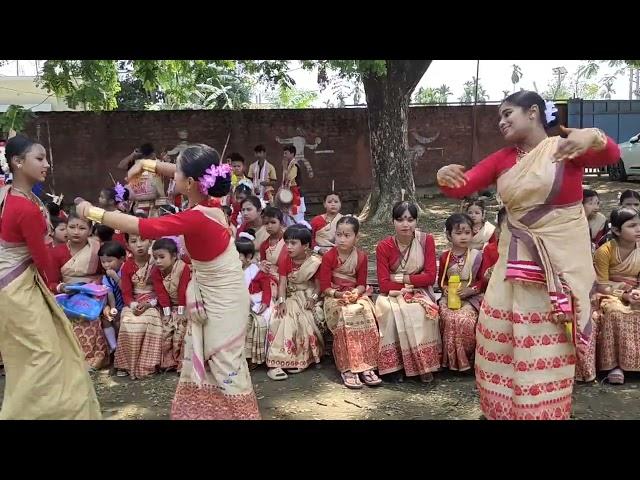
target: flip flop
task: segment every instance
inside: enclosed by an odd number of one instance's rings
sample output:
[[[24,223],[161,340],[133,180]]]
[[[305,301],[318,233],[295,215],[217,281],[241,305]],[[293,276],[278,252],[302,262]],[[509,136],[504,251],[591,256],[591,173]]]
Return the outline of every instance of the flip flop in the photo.
[[[361,377],[363,382],[368,386],[376,386],[381,384],[382,380],[377,376],[373,370],[369,370],[367,371],[359,373]]]
[[[268,377],[273,380],[276,381],[287,380],[288,376],[280,367],[276,367],[276,368],[269,369],[267,372]]]
[[[359,379],[357,375],[352,373],[351,371],[341,373],[342,378],[344,386],[350,389],[359,389],[363,388],[363,386]]]
[[[307,369],[305,368],[299,368],[295,369],[288,369],[287,372],[291,374],[296,374],[301,373]]]
[[[624,384],[624,375],[623,371],[619,368],[614,368],[616,369],[611,370],[607,376],[607,379],[610,384],[620,385]]]

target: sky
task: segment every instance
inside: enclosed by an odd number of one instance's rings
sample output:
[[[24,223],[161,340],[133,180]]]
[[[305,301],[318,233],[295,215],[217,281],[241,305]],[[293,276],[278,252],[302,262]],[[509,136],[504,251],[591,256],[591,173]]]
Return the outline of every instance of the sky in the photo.
[[[504,97],[503,90],[512,90],[513,86],[510,81],[513,63],[521,67],[523,76],[517,88],[534,89],[534,81],[540,93],[545,90],[549,82],[553,77],[552,68],[565,65],[570,75],[575,72],[581,61],[577,60],[481,60],[479,76],[481,84],[489,94],[489,100],[498,101]],[[417,87],[438,87],[443,84],[447,84],[453,93],[449,100],[455,102],[463,91],[463,84],[476,75],[476,60],[434,60]],[[303,70],[296,61],[292,61],[290,74],[296,82],[296,86],[301,89],[318,91],[319,96],[313,106],[321,107],[327,99],[335,100],[331,87],[320,93],[316,80],[316,73]],[[616,93],[612,95],[612,99],[628,99],[628,75],[618,77],[614,87]],[[35,60],[19,60],[20,75],[35,75]],[[16,60],[0,68],[0,75],[16,75]],[[612,71],[606,64],[602,64],[599,77],[604,73]]]

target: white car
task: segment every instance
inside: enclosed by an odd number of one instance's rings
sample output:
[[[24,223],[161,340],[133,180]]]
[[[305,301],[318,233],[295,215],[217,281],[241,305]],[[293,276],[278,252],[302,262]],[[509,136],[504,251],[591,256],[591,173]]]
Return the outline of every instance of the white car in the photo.
[[[618,181],[626,181],[628,176],[636,175],[640,175],[640,145],[639,141],[640,137],[640,133],[639,133],[629,139],[629,141],[619,144],[621,155],[621,161],[616,165],[609,167],[609,176],[611,180]]]

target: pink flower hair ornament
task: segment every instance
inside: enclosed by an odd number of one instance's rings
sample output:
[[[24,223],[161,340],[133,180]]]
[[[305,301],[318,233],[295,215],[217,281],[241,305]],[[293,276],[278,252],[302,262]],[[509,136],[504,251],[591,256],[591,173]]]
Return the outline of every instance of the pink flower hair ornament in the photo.
[[[198,179],[199,185],[199,191],[204,195],[208,195],[208,190],[216,184],[217,177],[228,177],[231,172],[231,166],[228,164],[223,164],[218,166],[212,165],[206,170],[204,175]]]
[[[119,182],[115,185],[114,189],[116,194],[115,197],[116,202],[119,203],[123,202],[125,193],[126,191],[125,187]]]

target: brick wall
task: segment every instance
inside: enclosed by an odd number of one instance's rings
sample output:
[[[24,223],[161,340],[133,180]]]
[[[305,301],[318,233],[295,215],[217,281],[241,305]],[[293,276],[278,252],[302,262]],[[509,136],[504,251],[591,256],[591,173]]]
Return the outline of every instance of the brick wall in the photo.
[[[178,142],[177,131],[184,128],[189,132],[189,141],[207,143],[221,151],[230,131],[229,152],[238,151],[249,161],[253,161],[253,147],[260,142],[266,146],[269,160],[279,168],[283,146],[276,142],[276,137],[289,138],[298,135],[297,128],[303,129],[307,142],[312,143],[317,136],[322,139],[317,151],[331,150],[335,153],[315,153],[307,148],[305,152],[315,171],[314,179],[305,178],[303,187],[312,205],[330,186],[333,178],[337,190],[344,193],[347,204],[354,204],[369,192],[371,184],[371,169],[366,109],[269,110],[218,111],[104,112],[56,112],[38,113],[25,130],[27,134],[49,148],[47,126],[50,132],[53,155],[56,190],[71,198],[78,195],[95,201],[101,188],[110,184],[109,171],[119,180],[124,174],[116,169],[117,162],[145,141],[153,143],[158,151],[171,148]],[[423,137],[438,136],[416,160],[414,170],[416,185],[423,188],[434,184],[436,170],[447,163],[472,164],[472,106],[446,107],[429,106],[410,108],[409,130]],[[498,118],[496,105],[477,106],[477,160],[504,145],[497,127]],[[409,145],[415,149],[417,142],[410,132]],[[566,107],[561,105],[561,118],[566,119]]]

